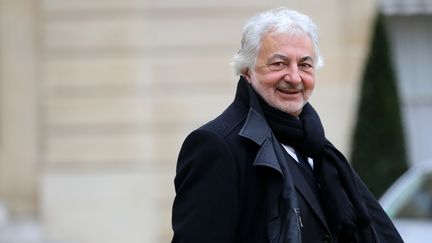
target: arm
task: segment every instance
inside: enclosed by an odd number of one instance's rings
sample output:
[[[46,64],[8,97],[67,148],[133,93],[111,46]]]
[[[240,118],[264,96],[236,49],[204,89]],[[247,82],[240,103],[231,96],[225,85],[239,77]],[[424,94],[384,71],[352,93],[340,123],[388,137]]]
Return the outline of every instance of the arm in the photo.
[[[197,130],[188,136],[185,141],[180,152],[177,165],[177,171],[174,183],[175,183],[176,195],[173,206],[172,220],[172,224],[174,232],[172,243],[228,243],[235,242],[235,238],[238,210],[237,169],[229,149],[224,140],[212,132],[204,130]]]
[[[371,219],[371,230],[375,239],[377,243],[385,243],[389,242],[396,243],[403,243],[402,239],[390,218],[388,216],[382,208],[378,202],[358,175],[358,174],[354,172],[362,195],[365,200],[365,203],[370,215]]]

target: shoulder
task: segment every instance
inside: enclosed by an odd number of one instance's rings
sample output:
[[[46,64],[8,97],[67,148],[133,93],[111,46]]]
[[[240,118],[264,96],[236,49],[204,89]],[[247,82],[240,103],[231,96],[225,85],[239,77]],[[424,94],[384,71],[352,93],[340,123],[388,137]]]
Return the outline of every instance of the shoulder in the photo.
[[[186,138],[182,144],[178,158],[176,172],[176,177],[175,182],[177,187],[185,183],[188,178],[196,178],[193,180],[200,180],[199,177],[204,181],[220,181],[226,184],[234,185],[237,172],[237,168],[235,156],[237,146],[232,142],[232,138],[238,136],[238,131],[241,126],[241,117],[232,112],[235,107],[230,107],[218,117],[190,133]]]
[[[186,162],[189,163],[197,163],[197,162],[206,164],[214,162],[228,161],[232,160],[239,143],[238,134],[245,119],[244,114],[243,116],[234,105],[231,105],[220,115],[213,120],[193,131],[186,137],[181,147],[178,159],[178,165]]]
[[[221,138],[225,138],[233,134],[237,135],[238,130],[239,131],[245,120],[248,112],[232,103],[224,112],[214,119],[197,129],[199,131],[206,131],[210,133],[213,133]]]

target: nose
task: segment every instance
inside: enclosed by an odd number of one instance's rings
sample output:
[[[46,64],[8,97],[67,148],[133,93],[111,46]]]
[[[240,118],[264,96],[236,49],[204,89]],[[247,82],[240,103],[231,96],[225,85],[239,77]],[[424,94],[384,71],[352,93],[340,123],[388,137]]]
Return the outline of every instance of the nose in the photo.
[[[299,73],[298,66],[296,65],[291,65],[287,68],[286,73],[284,77],[284,80],[291,83],[301,83],[301,77]]]

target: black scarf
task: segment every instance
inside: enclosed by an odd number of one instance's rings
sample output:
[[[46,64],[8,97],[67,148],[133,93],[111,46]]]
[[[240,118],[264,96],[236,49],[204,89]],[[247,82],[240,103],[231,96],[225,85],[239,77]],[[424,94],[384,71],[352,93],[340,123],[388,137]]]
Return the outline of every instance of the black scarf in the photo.
[[[270,106],[258,95],[257,96],[261,105],[265,118],[279,142],[289,145],[298,150],[305,155],[314,159],[314,172],[317,182],[321,185],[320,194],[327,220],[332,231],[339,240],[339,242],[351,242],[357,230],[367,227],[370,223],[370,218],[363,199],[359,191],[355,174],[344,156],[325,138],[323,126],[317,113],[309,103],[304,106],[301,113],[298,118],[274,108]]]

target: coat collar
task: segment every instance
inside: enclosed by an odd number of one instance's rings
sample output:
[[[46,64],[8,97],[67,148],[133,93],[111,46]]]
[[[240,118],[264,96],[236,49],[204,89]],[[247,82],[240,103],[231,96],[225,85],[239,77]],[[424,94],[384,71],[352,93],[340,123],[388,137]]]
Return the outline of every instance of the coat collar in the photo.
[[[274,150],[272,131],[265,119],[255,91],[242,76],[238,84],[235,102],[236,103],[244,107],[249,107],[247,117],[245,122],[239,133],[240,136],[247,138],[256,143],[260,148],[255,158],[253,165],[256,166],[266,166],[275,169],[281,174],[283,174],[277,157]]]

